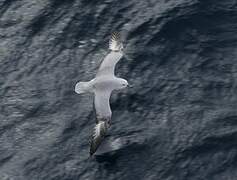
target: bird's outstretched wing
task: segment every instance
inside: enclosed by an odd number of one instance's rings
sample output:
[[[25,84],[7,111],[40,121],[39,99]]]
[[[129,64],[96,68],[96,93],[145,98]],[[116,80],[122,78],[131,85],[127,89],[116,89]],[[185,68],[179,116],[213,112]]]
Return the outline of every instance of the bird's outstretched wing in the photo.
[[[99,122],[97,121],[105,121],[111,118],[112,113],[111,111],[109,99],[110,99],[110,94],[111,96],[112,91],[108,89],[106,90],[102,90],[96,89],[94,95],[94,107],[96,111],[96,115],[97,123]]]
[[[106,75],[114,75],[114,70],[117,62],[122,58],[123,54],[122,50],[123,46],[121,41],[119,33],[113,33],[109,42],[109,49],[111,50],[104,59],[100,66],[98,71],[96,77]]]
[[[90,139],[90,154],[92,155],[97,149],[101,143],[105,136],[108,128],[110,125],[110,121],[112,113],[110,107],[109,98],[110,100],[111,91],[106,91],[96,90],[95,92],[94,105],[96,112],[96,125],[94,128],[92,135]]]

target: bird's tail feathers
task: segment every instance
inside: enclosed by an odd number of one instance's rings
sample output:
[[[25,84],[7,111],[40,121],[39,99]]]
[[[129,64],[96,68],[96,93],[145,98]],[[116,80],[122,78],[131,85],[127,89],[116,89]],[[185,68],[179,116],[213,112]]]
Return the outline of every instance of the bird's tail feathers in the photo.
[[[123,48],[123,46],[120,35],[118,32],[113,32],[110,39],[109,44],[109,49],[113,51],[121,51]]]
[[[89,82],[78,82],[75,87],[75,92],[79,94],[90,92],[90,89]]]
[[[103,140],[107,132],[108,128],[108,123],[105,121],[99,121],[94,128],[93,131],[92,135],[90,139],[90,155],[93,155],[96,151]]]

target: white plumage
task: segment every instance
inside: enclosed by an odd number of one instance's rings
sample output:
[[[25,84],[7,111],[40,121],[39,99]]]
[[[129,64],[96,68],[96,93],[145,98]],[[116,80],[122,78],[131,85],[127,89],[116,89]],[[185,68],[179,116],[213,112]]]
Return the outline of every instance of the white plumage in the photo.
[[[90,153],[91,155],[95,152],[105,136],[108,128],[110,127],[112,114],[109,101],[112,91],[116,89],[122,89],[128,86],[128,82],[124,79],[116,77],[114,74],[115,67],[118,61],[122,58],[123,54],[123,45],[121,41],[119,33],[115,32],[116,33],[112,33],[109,43],[109,48],[110,52],[106,56],[100,66],[95,78],[88,82],[78,82],[75,87],[75,92],[79,94],[90,92],[94,92],[94,105],[96,112],[96,125],[93,131],[90,141]]]

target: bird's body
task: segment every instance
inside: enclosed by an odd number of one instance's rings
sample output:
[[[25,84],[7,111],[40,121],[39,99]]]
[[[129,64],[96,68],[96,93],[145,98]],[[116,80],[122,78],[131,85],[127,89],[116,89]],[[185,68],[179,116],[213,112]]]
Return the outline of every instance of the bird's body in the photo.
[[[112,91],[117,89],[121,89],[120,88],[121,83],[120,82],[124,80],[122,78],[118,78],[114,76],[115,77],[104,77],[96,78],[95,81],[92,82],[95,90],[108,90]]]
[[[116,63],[122,58],[123,54],[123,46],[118,33],[113,33],[109,43],[109,47],[110,51],[104,59],[100,66],[95,78],[90,81],[86,82],[80,82],[76,84],[75,89],[76,93],[80,94],[89,92],[90,93],[94,93],[94,105],[96,112],[96,125],[93,132],[92,136],[90,140],[90,154],[92,155],[97,149],[104,137],[107,131],[111,124],[111,118],[112,114],[109,101],[112,91],[122,89],[128,86],[128,82],[124,79],[116,77],[114,73]]]

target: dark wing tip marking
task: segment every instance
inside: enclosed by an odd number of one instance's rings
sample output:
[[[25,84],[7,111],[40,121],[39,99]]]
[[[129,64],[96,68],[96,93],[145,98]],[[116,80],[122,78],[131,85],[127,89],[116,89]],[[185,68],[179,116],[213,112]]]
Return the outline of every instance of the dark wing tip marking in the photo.
[[[120,39],[120,33],[118,32],[113,32],[111,36],[111,40],[119,41]]]
[[[109,41],[109,49],[116,51],[118,51],[121,47],[122,46],[121,37],[119,32],[113,32],[111,35],[111,37]]]
[[[101,121],[97,123],[93,130],[93,132],[89,141],[90,147],[90,155],[93,155],[96,151],[103,140],[106,134],[108,127],[107,123],[105,121]]]

